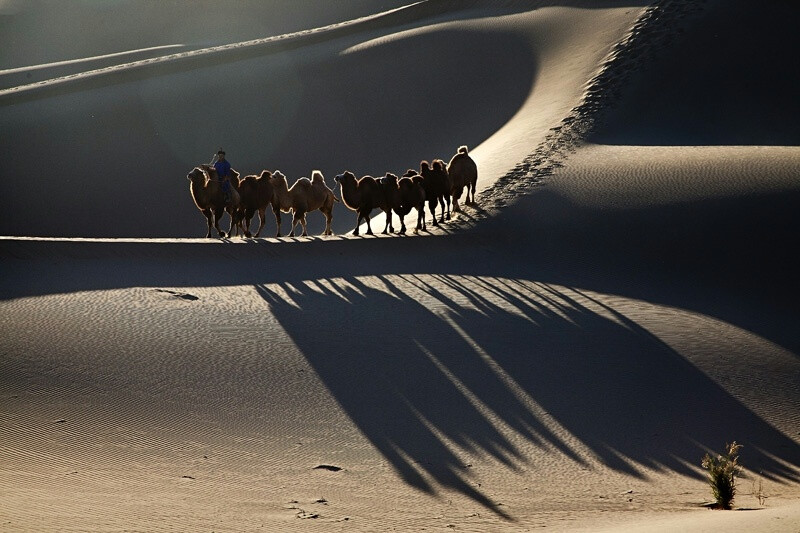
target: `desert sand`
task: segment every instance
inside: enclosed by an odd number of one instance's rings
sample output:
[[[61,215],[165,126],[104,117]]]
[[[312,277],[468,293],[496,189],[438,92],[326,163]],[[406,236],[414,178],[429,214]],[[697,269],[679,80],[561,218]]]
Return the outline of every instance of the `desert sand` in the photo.
[[[4,150],[5,207],[0,222],[0,531],[665,531],[797,532],[800,525],[800,327],[797,239],[800,223],[800,164],[796,8],[779,1],[428,1],[79,3],[0,1],[0,119]],[[420,159],[449,158],[464,143],[479,166],[477,205],[418,235],[351,236],[357,215],[337,203],[331,237],[277,238],[269,214],[265,239],[204,239],[205,220],[190,200],[186,174],[223,146],[237,171],[282,170],[292,181],[319,168],[329,183],[344,170],[376,176],[418,167]],[[744,445],[734,511],[713,511],[700,459],[734,440]],[[310,213],[309,232],[322,232],[323,215]]]

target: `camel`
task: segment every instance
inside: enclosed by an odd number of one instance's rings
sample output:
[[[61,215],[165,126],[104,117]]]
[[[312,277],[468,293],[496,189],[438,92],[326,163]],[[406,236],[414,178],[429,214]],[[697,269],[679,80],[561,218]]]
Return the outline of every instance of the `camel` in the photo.
[[[427,161],[420,162],[420,170],[419,174],[425,179],[423,184],[429,208],[433,218],[433,225],[438,227],[435,211],[437,205],[441,205],[441,215],[440,220],[443,224],[445,219],[450,220],[450,180],[444,162],[439,159],[434,159],[430,165]]]
[[[462,212],[458,202],[465,187],[466,193],[465,205],[471,205],[475,203],[475,191],[477,180],[477,166],[473,159],[468,155],[468,146],[462,145],[451,159],[447,167],[447,171],[451,181],[451,194],[453,202],[453,212]]]
[[[387,193],[387,197],[392,208],[400,219],[401,225],[400,234],[406,234],[406,227],[404,221],[405,216],[410,212],[412,208],[416,208],[418,215],[417,224],[415,230],[416,234],[420,229],[425,230],[425,218],[424,214],[425,194],[422,183],[424,179],[420,176],[398,178],[395,174],[387,173],[380,181]]]
[[[250,226],[256,211],[259,217],[259,225],[254,237],[258,239],[265,225],[266,213],[266,208],[272,204],[274,193],[271,181],[272,173],[268,170],[263,170],[260,175],[249,175],[239,179],[238,190],[241,198],[240,215],[244,223],[243,232],[246,237],[251,237]]]
[[[386,234],[391,223],[391,209],[384,190],[380,183],[371,176],[364,176],[358,180],[351,171],[345,171],[344,173],[336,176],[335,180],[340,186],[342,199],[345,205],[350,209],[357,212],[357,222],[352,235],[359,235],[359,226],[363,218],[367,224],[367,234],[372,235],[369,216],[372,210],[377,208],[387,213],[387,223],[382,233]]]
[[[215,169],[207,165],[201,165],[192,170],[186,177],[190,182],[190,192],[195,204],[207,219],[208,227],[206,238],[210,238],[212,225],[217,231],[220,238],[224,238],[228,235],[220,229],[219,222],[226,209],[234,209],[234,204],[238,207],[239,199],[238,193],[234,190],[231,195],[231,202],[226,203],[221,183]]]
[[[377,179],[380,186],[383,191],[385,200],[385,207],[389,210],[386,212],[387,223],[386,227],[390,233],[394,233],[392,221],[392,210],[399,215],[401,223],[401,229],[400,234],[405,233],[405,227],[403,219],[402,206],[402,200],[398,186],[398,176],[387,172],[384,177]]]
[[[307,236],[306,213],[319,209],[327,219],[323,235],[332,235],[331,225],[333,205],[338,201],[334,193],[327,185],[322,174],[319,170],[313,170],[311,180],[305,177],[299,178],[289,189],[287,178],[277,169],[269,180],[273,189],[272,208],[276,218],[277,228],[276,236],[280,238],[281,212],[293,212],[291,237],[295,237],[295,227],[299,223],[303,226],[302,236]]]
[[[231,220],[231,224],[228,233],[228,237],[239,236],[243,237],[248,236],[243,225],[244,211],[240,189],[240,173],[230,168],[231,178],[229,178],[231,202],[226,205],[225,211],[227,211]]]

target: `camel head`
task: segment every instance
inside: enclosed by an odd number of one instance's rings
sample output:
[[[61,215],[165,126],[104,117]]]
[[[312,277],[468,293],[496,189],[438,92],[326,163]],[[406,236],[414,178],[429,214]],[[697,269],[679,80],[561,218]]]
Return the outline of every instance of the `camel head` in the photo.
[[[196,167],[187,175],[187,179],[192,182],[204,183],[206,180],[206,175],[202,169],[198,167]]]
[[[344,183],[357,181],[356,176],[350,171],[346,171],[343,173],[338,175],[334,178],[335,182],[339,183],[340,185]]]
[[[284,190],[288,190],[288,181],[285,175],[280,171],[276,170],[269,179],[273,186],[279,189]]]
[[[387,172],[380,180],[381,183],[387,185],[397,187],[398,179],[399,179],[397,175]]]

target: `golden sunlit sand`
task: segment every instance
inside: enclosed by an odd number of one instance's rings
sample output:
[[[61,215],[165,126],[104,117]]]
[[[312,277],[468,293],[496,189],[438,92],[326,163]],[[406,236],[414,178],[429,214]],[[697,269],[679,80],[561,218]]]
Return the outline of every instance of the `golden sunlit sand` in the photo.
[[[781,2],[472,1],[274,2],[136,2],[65,4],[0,1],[0,110],[7,203],[0,220],[0,525],[2,531],[637,531],[797,532],[800,517],[800,352],[796,243],[800,202],[800,154],[793,7]],[[321,236],[325,218],[318,212],[308,214],[310,238],[279,238],[270,212],[263,239],[204,239],[206,222],[191,200],[186,174],[222,147],[239,173],[280,169],[292,182],[318,168],[338,197],[337,173],[398,174],[434,158],[448,159],[464,144],[479,167],[477,203],[438,227],[416,235],[351,236],[357,215],[339,202],[333,210],[333,236]],[[734,511],[715,511],[700,460],[735,440],[743,445]],[[382,229],[384,219],[373,212],[372,229]]]

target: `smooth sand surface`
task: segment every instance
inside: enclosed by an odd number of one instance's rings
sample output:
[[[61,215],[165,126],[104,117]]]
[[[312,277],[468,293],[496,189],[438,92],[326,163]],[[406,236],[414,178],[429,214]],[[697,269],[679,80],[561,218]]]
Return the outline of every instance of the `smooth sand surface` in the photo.
[[[115,47],[99,27],[64,47],[40,45],[23,31],[1,37],[24,45],[1,57],[0,121],[8,151],[3,176],[19,185],[0,221],[0,529],[8,531],[673,531],[796,532],[800,519],[800,346],[796,252],[800,198],[800,149],[795,136],[797,79],[790,72],[798,50],[784,2],[560,2],[450,1],[320,3],[320,9],[297,9],[294,3],[229,3],[233,32],[224,39],[205,10],[182,14],[180,1],[165,4],[174,36],[125,2],[83,11],[123,33]],[[433,231],[417,235],[352,237],[355,214],[338,205],[332,237],[201,240],[206,224],[189,197],[185,174],[222,144],[240,172],[280,167],[292,180],[319,167],[329,181],[346,167],[358,173],[398,172],[467,144],[480,169],[478,202]],[[713,511],[700,461],[734,439],[744,445],[735,511]],[[44,24],[54,3],[0,3],[5,27]],[[725,91],[724,63],[741,66],[741,81],[733,95]],[[322,231],[322,215],[311,213],[310,232]],[[748,71],[744,57],[770,59]],[[209,33],[191,31],[198,20],[209,20]],[[690,125],[703,108],[702,132]],[[754,22],[744,40],[740,25]]]

